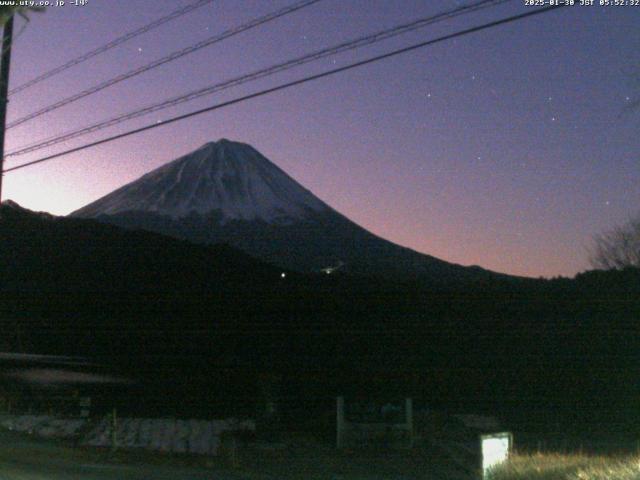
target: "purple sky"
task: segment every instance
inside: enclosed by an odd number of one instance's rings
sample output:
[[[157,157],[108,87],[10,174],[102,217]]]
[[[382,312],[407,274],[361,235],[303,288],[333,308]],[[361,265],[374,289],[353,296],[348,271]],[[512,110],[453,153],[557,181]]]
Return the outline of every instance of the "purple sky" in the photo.
[[[358,69],[5,175],[4,195],[29,208],[65,215],[156,167],[209,142],[223,137],[249,143],[334,208],[381,237],[452,262],[479,265],[497,271],[530,276],[572,275],[588,267],[586,250],[592,235],[622,222],[640,209],[639,112],[626,109],[640,96],[640,7],[584,7],[576,6],[462,37]],[[410,0],[325,0],[306,9],[214,45],[8,131],[7,150],[300,55],[325,46],[470,2]],[[10,98],[9,122],[76,92],[241,23],[284,6],[293,0],[219,0]],[[85,7],[53,7],[43,14],[36,14],[15,42],[10,88],[17,86],[39,74],[191,2],[187,0],[89,0]],[[7,160],[6,167],[315,72],[528,9],[521,0],[456,19],[388,41],[160,112],[50,149]]]

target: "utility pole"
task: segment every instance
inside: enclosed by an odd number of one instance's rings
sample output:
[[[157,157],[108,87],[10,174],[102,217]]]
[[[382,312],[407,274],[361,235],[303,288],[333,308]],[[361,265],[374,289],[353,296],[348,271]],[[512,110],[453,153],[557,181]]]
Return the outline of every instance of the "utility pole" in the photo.
[[[6,118],[8,99],[8,90],[13,31],[14,15],[12,15],[6,22],[3,28],[2,50],[0,70],[0,202],[2,199],[2,186],[4,163],[4,154],[5,134]]]

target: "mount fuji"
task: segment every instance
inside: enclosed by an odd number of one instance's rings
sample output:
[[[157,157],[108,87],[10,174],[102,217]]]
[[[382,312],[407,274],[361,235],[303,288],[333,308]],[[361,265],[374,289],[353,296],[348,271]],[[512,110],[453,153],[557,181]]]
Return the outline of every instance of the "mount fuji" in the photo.
[[[395,244],[372,234],[333,209],[294,180],[250,145],[222,139],[204,145],[200,148],[154,170],[71,214],[75,217],[90,218],[128,228],[148,230],[203,244],[227,243],[253,256],[281,267],[304,272],[327,272],[344,271],[350,273],[411,279],[420,278],[437,281],[486,279],[507,276],[494,273],[475,266],[466,267],[446,262]]]

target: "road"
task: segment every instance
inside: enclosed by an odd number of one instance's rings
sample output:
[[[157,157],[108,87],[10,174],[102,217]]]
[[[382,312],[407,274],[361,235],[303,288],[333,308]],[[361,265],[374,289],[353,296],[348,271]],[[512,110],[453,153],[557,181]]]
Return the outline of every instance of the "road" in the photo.
[[[409,454],[381,455],[374,453],[357,455],[352,453],[337,454],[332,448],[315,448],[293,458],[281,458],[278,454],[258,456],[252,455],[243,459],[243,472],[224,469],[221,464],[214,468],[176,466],[164,464],[160,465],[145,463],[137,457],[131,457],[127,464],[108,463],[100,460],[100,455],[84,450],[61,446],[51,441],[41,440],[22,434],[0,430],[0,480],[208,480],[271,480],[316,478],[337,479],[378,480],[467,480],[472,477],[452,467],[446,462],[433,464],[429,456],[422,457]]]
[[[82,455],[69,455],[70,448],[58,446],[52,442],[39,440],[11,432],[0,431],[0,480],[188,480],[244,480],[248,477],[228,472],[213,471],[202,468],[194,468],[160,465],[122,465],[99,463],[89,460],[85,462],[81,460]]]

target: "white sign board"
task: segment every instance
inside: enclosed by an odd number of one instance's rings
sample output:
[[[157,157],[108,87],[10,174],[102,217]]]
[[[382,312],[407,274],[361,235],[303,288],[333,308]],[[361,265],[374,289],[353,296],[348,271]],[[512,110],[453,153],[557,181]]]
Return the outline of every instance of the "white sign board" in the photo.
[[[510,454],[513,442],[511,433],[506,432],[494,434],[484,435],[480,436],[481,446],[481,453],[483,478],[486,478],[489,469],[507,460]]]

